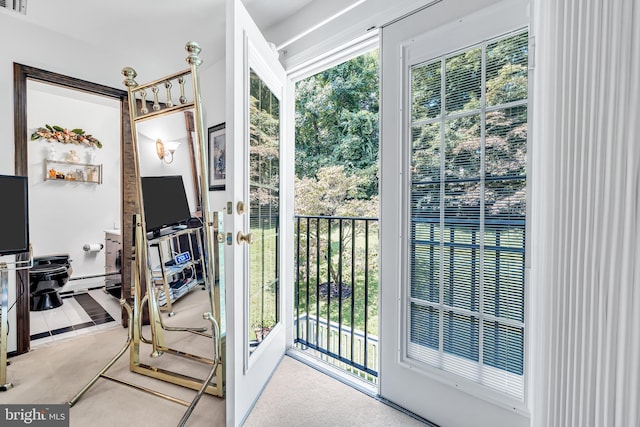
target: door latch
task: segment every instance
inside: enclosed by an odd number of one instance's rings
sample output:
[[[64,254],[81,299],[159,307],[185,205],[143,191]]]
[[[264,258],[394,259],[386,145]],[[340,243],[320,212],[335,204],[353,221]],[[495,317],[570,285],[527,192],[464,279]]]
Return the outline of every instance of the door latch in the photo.
[[[248,244],[252,244],[253,242],[253,237],[252,233],[243,234],[240,230],[236,235],[237,243],[241,245],[243,241],[244,242]]]

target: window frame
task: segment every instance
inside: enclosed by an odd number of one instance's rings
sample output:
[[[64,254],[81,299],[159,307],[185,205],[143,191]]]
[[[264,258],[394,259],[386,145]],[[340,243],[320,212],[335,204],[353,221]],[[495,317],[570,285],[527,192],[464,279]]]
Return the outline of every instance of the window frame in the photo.
[[[417,52],[411,52],[411,43],[403,47],[402,85],[405,101],[402,106],[405,145],[402,148],[402,169],[406,185],[402,197],[403,201],[401,233],[401,246],[404,262],[401,266],[400,306],[401,314],[400,337],[398,363],[406,368],[416,371],[442,383],[469,393],[474,396],[525,415],[529,414],[528,401],[530,377],[529,354],[528,348],[532,329],[529,325],[529,302],[530,298],[528,273],[530,254],[529,245],[531,239],[525,239],[524,250],[524,312],[523,327],[524,331],[523,344],[523,371],[522,400],[518,398],[454,373],[408,356],[408,349],[411,344],[410,334],[411,278],[410,240],[411,232],[411,158],[412,154],[411,141],[412,120],[411,95],[411,70],[415,65],[449,58],[472,48],[485,46],[494,41],[525,32],[529,33],[529,64],[533,62],[531,46],[531,29],[529,25],[523,25],[513,30],[498,33],[490,28],[476,31],[477,37],[471,42],[467,35],[456,35],[442,40],[442,43]],[[483,102],[480,109],[441,115],[437,120],[422,120],[430,123],[450,120],[456,118],[512,107],[510,103],[493,106],[486,106],[483,92]],[[528,65],[528,82],[526,103],[514,102],[527,108],[527,124],[529,130],[532,122],[532,67]],[[526,207],[524,233],[528,237],[530,226],[530,192],[527,188],[525,201]],[[443,352],[432,350],[432,357],[444,359],[441,363],[446,363],[448,358],[457,357]],[[528,131],[527,139],[526,168],[530,170],[531,135]],[[447,25],[436,32],[447,32]],[[532,180],[526,175],[526,187]],[[498,370],[484,364],[484,369]],[[479,364],[480,362],[467,361],[471,364]],[[483,318],[479,316],[478,321],[482,322]],[[466,37],[467,42],[460,42]],[[434,37],[432,32],[429,37]]]

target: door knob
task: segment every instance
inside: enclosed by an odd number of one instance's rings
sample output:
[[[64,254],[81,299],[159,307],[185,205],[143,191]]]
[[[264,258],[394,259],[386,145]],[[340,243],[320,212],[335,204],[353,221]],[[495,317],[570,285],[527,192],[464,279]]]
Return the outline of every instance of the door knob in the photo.
[[[246,207],[244,202],[240,201],[238,201],[236,207],[237,212],[240,216],[241,215],[246,213]]]
[[[241,245],[243,241],[244,242],[248,244],[252,244],[253,242],[253,237],[252,233],[243,234],[240,230],[236,235],[237,243]]]

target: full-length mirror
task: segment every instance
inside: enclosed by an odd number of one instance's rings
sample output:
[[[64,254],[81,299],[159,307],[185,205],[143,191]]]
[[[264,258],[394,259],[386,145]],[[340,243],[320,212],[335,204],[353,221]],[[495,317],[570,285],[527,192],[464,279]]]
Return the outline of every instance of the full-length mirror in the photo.
[[[152,275],[151,279],[157,291],[155,296],[162,316],[170,324],[168,317],[172,317],[178,312],[195,309],[198,324],[202,324],[201,314],[209,310],[208,299],[200,295],[190,295],[194,289],[207,290],[203,274],[203,253],[204,245],[202,233],[201,193],[199,187],[197,168],[197,135],[195,131],[194,111],[189,109],[152,118],[135,124],[136,139],[143,211],[145,216],[145,229],[149,246],[148,255]],[[165,237],[187,229],[194,229],[199,231],[178,233],[178,238]],[[190,258],[184,262],[175,260],[180,256]]]
[[[141,122],[136,124],[137,144],[140,177],[178,175],[182,176],[191,214],[194,216],[199,215],[200,208],[199,204],[200,194],[195,166],[194,140],[195,136],[193,116],[193,110],[182,111]],[[167,206],[171,206],[170,199],[167,199]]]
[[[67,403],[73,407],[100,378],[115,379],[106,373],[123,355],[129,354],[129,371],[198,391],[190,403],[178,397],[122,379],[116,379],[119,383],[189,407],[179,424],[183,426],[204,393],[224,397],[223,366],[220,324],[221,288],[219,269],[219,244],[216,234],[219,229],[219,215],[211,211],[208,195],[207,160],[199,90],[198,68],[202,62],[199,56],[200,48],[196,42],[187,42],[186,47],[190,68],[141,85],[135,79],[138,73],[131,67],[123,68],[129,111],[129,129],[132,140],[132,174],[127,181],[133,189],[132,217],[131,298],[121,299],[120,304],[127,313],[128,327],[127,339],[120,351]]]
[[[149,306],[150,324],[140,329],[142,340],[153,344],[152,359],[145,352],[140,352],[140,361],[158,368],[169,369],[182,375],[196,378],[206,375],[207,367],[170,357],[160,357],[163,353],[188,354],[198,358],[211,357],[211,341],[207,336],[208,322],[201,314],[211,311],[213,306],[208,291],[218,291],[220,283],[207,277],[205,256],[206,252],[199,175],[199,141],[195,126],[195,109],[179,109],[134,122],[135,139],[141,202],[140,214],[144,214],[142,229],[146,238],[135,243],[146,243],[146,260],[140,273],[142,278],[149,276],[141,285],[143,298],[139,303],[143,311]],[[157,96],[159,106],[155,111],[169,108],[166,92],[163,97]],[[154,371],[141,370],[139,372],[153,375]],[[213,247],[215,255],[219,254],[218,247]],[[147,110],[154,112],[152,102]],[[142,102],[137,102],[137,108],[141,108]],[[217,262],[213,269],[218,272]]]

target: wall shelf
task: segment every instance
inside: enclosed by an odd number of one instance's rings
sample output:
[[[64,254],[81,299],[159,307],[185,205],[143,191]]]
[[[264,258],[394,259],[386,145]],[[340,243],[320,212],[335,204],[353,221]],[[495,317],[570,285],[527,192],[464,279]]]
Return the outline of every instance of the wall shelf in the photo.
[[[44,164],[45,181],[49,180],[54,181],[78,182],[102,184],[102,164],[94,164],[53,160],[45,159]]]

